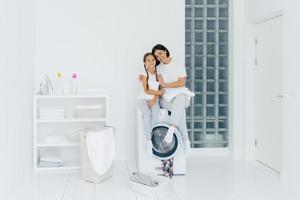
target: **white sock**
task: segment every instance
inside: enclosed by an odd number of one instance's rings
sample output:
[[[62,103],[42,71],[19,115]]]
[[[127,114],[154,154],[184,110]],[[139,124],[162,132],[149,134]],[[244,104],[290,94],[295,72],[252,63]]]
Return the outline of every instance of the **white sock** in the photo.
[[[166,135],[165,138],[164,138],[167,143],[171,143],[173,138],[173,135],[175,131],[175,127],[174,126],[170,126]]]

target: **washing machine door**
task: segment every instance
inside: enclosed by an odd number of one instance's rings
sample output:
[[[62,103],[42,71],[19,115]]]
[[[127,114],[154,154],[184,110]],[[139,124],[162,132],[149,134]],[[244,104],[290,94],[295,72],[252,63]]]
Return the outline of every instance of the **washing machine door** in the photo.
[[[166,160],[171,158],[174,157],[175,154],[178,148],[179,142],[178,143],[179,137],[179,133],[178,129],[175,129],[175,131],[173,135],[173,138],[171,143],[167,143],[164,139],[169,128],[169,126],[165,124],[157,124],[152,130],[152,136],[151,140],[153,145],[153,149],[152,149],[154,157],[155,156],[161,160]]]

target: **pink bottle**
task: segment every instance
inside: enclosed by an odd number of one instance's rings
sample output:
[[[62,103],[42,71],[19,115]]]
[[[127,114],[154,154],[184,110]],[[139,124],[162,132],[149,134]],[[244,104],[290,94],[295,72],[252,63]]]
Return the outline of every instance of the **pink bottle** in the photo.
[[[71,94],[73,95],[77,95],[78,91],[77,75],[76,73],[75,73],[73,73],[72,76],[71,90]]]

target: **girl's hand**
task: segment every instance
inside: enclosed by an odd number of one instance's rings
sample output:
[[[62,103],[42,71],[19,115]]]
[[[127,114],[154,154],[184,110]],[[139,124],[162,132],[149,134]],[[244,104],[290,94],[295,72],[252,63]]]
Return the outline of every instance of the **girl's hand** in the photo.
[[[155,96],[155,97],[148,101],[147,103],[149,108],[151,108],[158,100],[159,99],[158,96]]]
[[[154,104],[155,102],[152,100],[154,99],[150,100],[147,102],[148,107],[151,108]]]
[[[159,97],[160,96],[163,96],[163,89],[160,89],[158,92]]]

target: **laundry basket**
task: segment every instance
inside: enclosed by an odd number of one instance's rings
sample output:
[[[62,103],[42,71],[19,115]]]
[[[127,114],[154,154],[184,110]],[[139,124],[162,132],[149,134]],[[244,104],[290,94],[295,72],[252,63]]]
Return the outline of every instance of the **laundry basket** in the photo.
[[[85,129],[80,135],[81,162],[81,178],[86,181],[95,183],[99,183],[107,179],[112,176],[113,168],[113,163],[115,156],[115,149],[114,128],[112,127],[100,127],[102,128]]]

